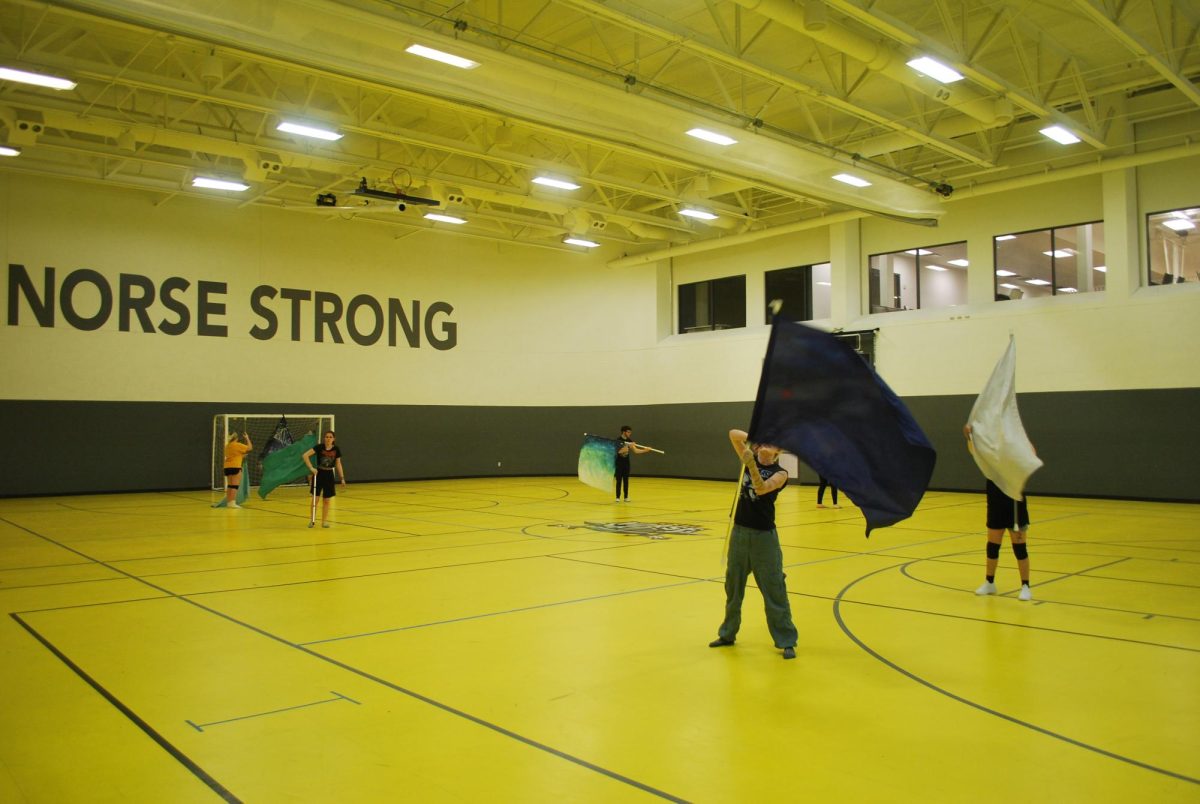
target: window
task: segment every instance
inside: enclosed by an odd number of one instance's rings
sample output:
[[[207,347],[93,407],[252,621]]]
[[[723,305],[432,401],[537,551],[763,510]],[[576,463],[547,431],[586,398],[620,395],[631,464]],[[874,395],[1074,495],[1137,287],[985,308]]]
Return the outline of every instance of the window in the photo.
[[[996,300],[1003,300],[1105,290],[1105,258],[1102,221],[994,237]]]
[[[820,264],[769,271],[765,272],[765,323],[771,322],[770,302],[777,299],[782,301],[781,315],[792,321],[807,321],[831,317],[831,268],[829,262]]]
[[[870,256],[869,263],[869,300],[871,313],[878,313],[912,309],[936,309],[965,304],[967,297],[967,258],[966,241],[941,245],[924,247]]]
[[[746,308],[745,275],[679,285],[678,289],[679,333],[685,333],[743,327],[746,325]]]
[[[1148,269],[1148,282],[1153,285],[1200,281],[1200,254],[1196,240],[1200,238],[1200,208],[1188,208],[1147,215],[1147,241],[1149,250]]]

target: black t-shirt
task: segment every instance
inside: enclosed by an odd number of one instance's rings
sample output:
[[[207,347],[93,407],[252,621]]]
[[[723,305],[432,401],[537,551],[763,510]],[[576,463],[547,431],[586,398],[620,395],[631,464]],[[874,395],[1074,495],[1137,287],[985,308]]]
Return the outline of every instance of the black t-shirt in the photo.
[[[616,462],[618,467],[628,470],[630,466],[630,457],[632,454],[632,449],[629,449],[625,455],[621,455],[621,449],[628,444],[634,443],[633,440],[622,435],[617,440],[617,447]]]
[[[321,470],[328,470],[332,471],[336,466],[336,462],[341,456],[341,452],[339,448],[336,444],[327,451],[322,443],[314,448],[314,466]]]
[[[760,530],[770,530],[775,528],[775,500],[783,486],[767,494],[760,496],[755,493],[749,474],[750,469],[742,475],[742,483],[735,515],[735,524]],[[757,470],[764,483],[777,473],[782,472],[786,475],[786,470],[777,464],[765,465],[759,464],[756,459]]]

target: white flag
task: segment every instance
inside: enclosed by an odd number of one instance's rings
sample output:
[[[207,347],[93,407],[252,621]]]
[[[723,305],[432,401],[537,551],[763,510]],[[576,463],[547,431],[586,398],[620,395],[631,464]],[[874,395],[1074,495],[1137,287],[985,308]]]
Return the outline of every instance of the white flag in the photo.
[[[971,452],[982,473],[1012,499],[1021,501],[1028,478],[1043,465],[1026,434],[1019,415],[1015,394],[1015,341],[1010,337],[1008,348],[996,366],[986,386],[979,396],[969,416],[968,423],[971,427]]]

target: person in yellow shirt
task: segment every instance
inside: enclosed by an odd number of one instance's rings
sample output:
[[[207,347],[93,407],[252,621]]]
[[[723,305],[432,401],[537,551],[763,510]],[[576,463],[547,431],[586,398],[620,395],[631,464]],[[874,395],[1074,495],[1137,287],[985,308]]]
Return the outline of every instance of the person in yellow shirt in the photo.
[[[248,433],[242,433],[240,442],[237,432],[230,434],[224,449],[224,457],[223,470],[226,482],[225,500],[215,503],[213,507],[241,508],[236,501],[236,497],[242,475],[244,457],[254,448]]]

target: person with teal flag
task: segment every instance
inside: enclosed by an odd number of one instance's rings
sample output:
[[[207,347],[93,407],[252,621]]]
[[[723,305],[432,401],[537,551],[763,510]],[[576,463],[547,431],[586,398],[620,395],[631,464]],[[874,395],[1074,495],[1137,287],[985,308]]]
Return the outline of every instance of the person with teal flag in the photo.
[[[279,486],[307,476],[311,472],[302,456],[317,444],[316,434],[308,433],[298,441],[271,453],[262,460],[263,474],[258,491],[260,498],[266,499],[268,494]]]

